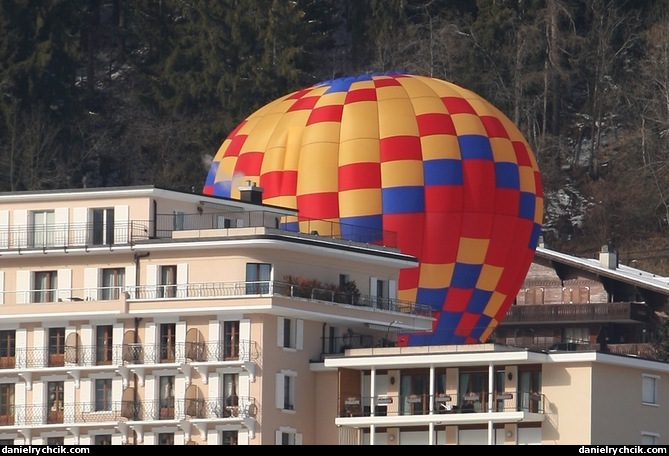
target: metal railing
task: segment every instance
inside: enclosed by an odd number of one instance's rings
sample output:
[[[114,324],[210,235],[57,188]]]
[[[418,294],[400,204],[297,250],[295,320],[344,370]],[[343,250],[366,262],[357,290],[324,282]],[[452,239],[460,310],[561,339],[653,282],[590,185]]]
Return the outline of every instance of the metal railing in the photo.
[[[174,232],[255,227],[262,227],[294,234],[316,235],[325,238],[397,248],[397,233],[390,231],[363,226],[297,216],[287,216],[271,211],[223,211],[225,212],[185,214],[157,214],[155,220],[135,220],[124,222],[116,222],[112,225],[88,223],[56,223],[45,226],[36,226],[28,224],[13,225],[0,229],[0,250],[26,250],[92,246],[126,245],[153,239],[171,239]]]
[[[221,342],[181,342],[170,345],[133,343],[98,347],[94,345],[65,345],[58,351],[47,347],[41,348],[21,348],[9,347],[9,355],[0,356],[0,369],[32,369],[36,368],[77,366],[84,367],[131,364],[156,364],[169,363],[188,364],[196,362],[243,362],[257,359],[260,355],[256,342],[248,340],[240,340],[238,344],[234,345]]]
[[[156,400],[86,402],[34,405],[19,405],[7,404],[0,409],[0,427],[14,426],[19,427],[52,424],[91,423],[111,423],[127,421],[192,420],[196,419],[219,420],[233,420],[256,416],[258,409],[257,400],[251,397],[233,396],[228,398],[184,399],[165,398]]]
[[[502,326],[518,323],[547,323],[577,321],[620,321],[625,320],[648,321],[652,311],[645,303],[623,302],[617,303],[598,303],[576,304],[575,303],[518,305],[511,306],[500,324]]]
[[[405,314],[431,317],[432,311],[431,306],[403,300],[356,294],[299,285],[278,281],[263,281],[253,282],[242,281],[238,282],[216,282],[158,285],[142,285],[138,286],[27,290],[19,291],[1,291],[0,296],[4,304],[45,303],[117,300],[121,299],[132,300],[155,300],[172,299],[176,300],[193,299],[222,299],[249,296],[281,296],[357,306]]]
[[[486,391],[462,394],[411,394],[405,395],[389,394],[379,395],[374,398],[374,411],[372,415],[372,397],[351,395],[339,398],[339,417],[401,416],[467,413],[497,413],[522,411],[532,413],[544,413],[545,396],[542,394],[526,392],[511,392],[493,393],[493,399],[490,405],[489,400],[489,395]]]

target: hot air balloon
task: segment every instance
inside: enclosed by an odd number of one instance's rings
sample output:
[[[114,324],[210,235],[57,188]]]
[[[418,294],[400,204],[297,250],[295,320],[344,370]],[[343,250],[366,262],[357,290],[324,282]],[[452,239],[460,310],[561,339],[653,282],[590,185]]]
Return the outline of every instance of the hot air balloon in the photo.
[[[419,266],[400,270],[397,298],[430,305],[436,318],[431,332],[399,334],[399,346],[478,343],[487,341],[512,304],[532,262],[539,237],[543,213],[543,196],[539,169],[529,145],[517,127],[501,111],[468,89],[433,77],[396,73],[363,75],[329,80],[291,93],[269,103],[247,117],[225,139],[211,163],[203,193],[223,197],[239,197],[238,187],[246,181],[256,182],[263,190],[263,203],[298,209],[300,216],[338,222],[347,227],[363,227],[396,234],[399,250],[417,257]]]

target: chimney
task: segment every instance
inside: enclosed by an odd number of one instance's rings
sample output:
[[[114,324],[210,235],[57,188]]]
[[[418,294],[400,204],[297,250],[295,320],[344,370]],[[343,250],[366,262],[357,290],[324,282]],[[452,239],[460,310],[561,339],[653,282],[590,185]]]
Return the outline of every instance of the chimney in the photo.
[[[617,269],[618,264],[617,254],[610,243],[602,246],[599,254],[600,264],[602,267],[610,269]]]
[[[240,196],[240,201],[247,202],[255,204],[262,204],[262,196],[263,190],[261,187],[257,187],[255,182],[252,182],[248,179],[245,186],[239,186]]]

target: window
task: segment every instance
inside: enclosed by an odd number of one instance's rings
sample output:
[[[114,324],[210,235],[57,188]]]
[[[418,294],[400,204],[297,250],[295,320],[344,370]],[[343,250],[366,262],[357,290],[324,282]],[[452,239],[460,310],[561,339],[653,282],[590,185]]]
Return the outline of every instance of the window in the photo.
[[[276,445],[300,445],[302,442],[302,434],[297,433],[295,429],[286,427],[281,427],[276,433]]]
[[[62,436],[56,436],[54,437],[48,437],[47,440],[47,445],[64,445],[64,437]]]
[[[94,436],[94,442],[93,440],[94,445],[111,445],[111,435],[109,434],[99,434]]]
[[[112,379],[95,379],[95,411],[112,411]]]
[[[281,445],[295,445],[295,433],[291,433],[283,432],[281,434]]]
[[[487,371],[461,371],[459,378],[459,393],[461,408],[464,412],[480,412],[486,410],[486,405],[488,386]]]
[[[57,271],[41,271],[33,273],[33,296],[32,302],[39,303],[52,302],[56,302],[57,276]]]
[[[175,335],[176,329],[176,324],[172,323],[168,324],[160,324],[160,362],[175,362],[175,355],[176,339]]]
[[[646,432],[642,432],[641,435],[641,442],[639,442],[643,445],[658,445],[659,443],[659,434]]]
[[[15,344],[16,339],[15,330],[0,330],[0,369],[5,368],[10,368],[10,369],[15,367],[15,353],[16,349]]]
[[[411,415],[418,414],[426,414],[428,410],[429,380],[429,371],[425,370],[404,370],[401,376],[400,385],[401,409],[403,414]]]
[[[260,294],[269,292],[269,282],[271,279],[271,264],[261,263],[248,263],[246,266],[246,294]]]
[[[160,266],[160,284],[158,288],[158,298],[171,298],[176,297],[177,271],[177,266],[173,265],[168,266]]]
[[[224,360],[239,359],[239,321],[225,321],[224,324]]]
[[[297,375],[295,371],[282,370],[276,377],[276,407],[283,410],[295,410],[295,402],[296,380]]]
[[[102,281],[101,300],[115,300],[119,299],[121,291],[124,285],[125,268],[111,268],[102,270]]]
[[[283,347],[290,348],[295,348],[295,342],[294,335],[296,331],[292,330],[294,324],[294,320],[287,318],[283,318]]]
[[[13,384],[0,384],[0,426],[8,426],[14,425],[15,405],[15,385]]]
[[[177,231],[186,229],[185,228],[185,213],[183,212],[177,211],[173,211],[173,230]]]
[[[386,280],[382,280],[377,278],[372,277],[370,280],[370,291],[375,299],[376,306],[381,309],[390,309],[390,303],[389,299],[390,295],[390,282]]]
[[[65,360],[65,328],[61,327],[57,328],[49,328],[48,333],[48,351],[49,355],[48,362],[48,366],[53,367],[59,367],[64,366]]]
[[[158,436],[158,445],[174,445],[174,433],[159,433]]]
[[[238,390],[239,378],[238,374],[224,374],[223,381],[223,395],[225,416],[238,416],[238,403],[239,405]]]
[[[518,390],[518,404],[521,411],[538,412],[543,411],[543,402],[541,392],[541,387],[542,383],[541,378],[541,371],[537,370],[531,370],[527,371],[519,371]]]
[[[277,319],[277,346],[287,348],[301,350],[303,347],[303,320],[279,317]]]
[[[55,211],[35,211],[31,213],[32,228],[31,233],[30,246],[37,248],[53,246],[55,245]]]
[[[159,381],[160,389],[159,405],[160,407],[160,415],[159,419],[174,419],[174,386],[175,376],[161,376]]]
[[[12,439],[0,439],[0,446],[9,446],[14,445],[14,440]]]
[[[96,327],[96,361],[97,365],[108,365],[112,363],[113,343],[112,345],[113,331],[113,325],[104,325]]]
[[[238,445],[238,432],[236,431],[224,431],[223,430],[222,435],[221,445]]]
[[[47,386],[48,396],[48,413],[47,422],[48,424],[59,423],[63,423],[64,401],[64,382],[60,381],[53,382],[49,382]]]
[[[647,404],[658,404],[658,395],[659,377],[657,376],[647,375],[645,373],[642,377],[642,403]]]
[[[114,243],[114,208],[105,208],[103,209],[93,209],[92,214],[93,223],[92,228],[92,245],[110,245]]]

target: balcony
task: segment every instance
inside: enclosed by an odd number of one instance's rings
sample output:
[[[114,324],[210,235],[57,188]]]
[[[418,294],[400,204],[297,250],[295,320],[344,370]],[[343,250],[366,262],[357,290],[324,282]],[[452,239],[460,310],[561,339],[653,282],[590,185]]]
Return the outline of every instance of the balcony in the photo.
[[[349,293],[304,286],[278,281],[268,281],[250,282],[243,281],[239,282],[214,282],[124,287],[107,287],[27,290],[21,291],[4,291],[0,293],[3,304],[7,310],[13,305],[39,304],[46,306],[56,306],[61,302],[83,309],[88,308],[99,313],[99,304],[104,303],[117,307],[127,302],[159,300],[209,300],[232,299],[253,296],[283,296],[292,298],[362,307],[416,316],[431,317],[432,311],[431,306],[402,300]],[[50,302],[37,301],[37,297],[50,296]],[[119,297],[116,299],[100,299],[105,297]]]
[[[95,345],[64,346],[61,353],[50,353],[49,348],[14,348],[13,356],[0,358],[0,370],[7,369],[41,369],[47,367],[56,368],[60,367],[67,368],[74,366],[82,367],[132,365],[143,365],[167,363],[189,364],[196,363],[227,362],[237,362],[242,363],[257,359],[260,355],[257,345],[254,341],[240,340],[238,344],[234,346],[220,342],[187,342],[176,343],[170,347],[165,347],[159,344],[116,344],[99,351]]]
[[[193,238],[200,237],[203,230],[228,230],[238,228],[266,228],[277,232],[313,238],[315,236],[339,241],[365,243],[397,249],[397,233],[366,227],[303,217],[287,216],[271,211],[237,211],[185,214],[158,214],[155,220],[137,220],[120,223],[116,222],[112,228],[91,223],[54,224],[45,228],[28,225],[17,225],[7,226],[0,230],[0,251],[16,250],[20,252],[34,250],[60,249],[84,247],[131,245],[140,242],[156,239],[189,238],[187,232],[191,232]],[[175,236],[175,232],[182,232],[180,236]]]
[[[375,398],[374,414],[372,414],[372,397],[350,395],[339,398],[339,410],[338,417],[342,418],[361,417],[399,417],[406,416],[481,413],[499,413],[522,412],[540,414],[544,413],[545,398],[543,394],[524,392],[508,392],[494,393],[492,405],[488,404],[489,396],[487,392],[476,392],[461,394],[447,394],[443,393],[431,396],[427,394],[411,394],[407,395],[387,394],[380,395]]]
[[[180,399],[162,399],[150,401],[113,401],[104,403],[84,402],[57,406],[39,405],[10,405],[4,408],[4,413],[0,410],[0,428],[34,426],[50,424],[82,425],[87,424],[108,424],[114,426],[119,422],[138,421],[189,420],[238,420],[255,417],[258,407],[255,398],[238,396],[233,403],[222,398]]]
[[[523,324],[544,324],[567,323],[600,322],[626,322],[635,323],[649,321],[653,311],[645,303],[627,302],[617,303],[555,304],[519,305],[511,306],[499,325],[504,326]]]

